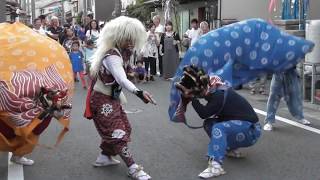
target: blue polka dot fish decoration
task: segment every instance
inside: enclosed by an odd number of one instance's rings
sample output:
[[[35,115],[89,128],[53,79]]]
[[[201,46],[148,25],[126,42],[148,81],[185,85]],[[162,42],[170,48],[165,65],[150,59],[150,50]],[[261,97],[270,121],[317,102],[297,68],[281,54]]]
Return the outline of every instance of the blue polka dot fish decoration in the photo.
[[[235,87],[249,82],[266,73],[276,73],[283,72],[296,66],[300,62],[304,59],[306,54],[312,51],[315,43],[289,34],[272,25],[261,19],[250,19],[236,23],[211,31],[199,38],[195,44],[189,48],[178,68],[172,84],[170,95],[170,103],[168,112],[171,121],[178,122],[185,122],[184,118],[177,118],[177,110],[181,100],[181,92],[176,88],[175,84],[180,81],[183,74],[183,68],[192,64],[202,69],[211,76],[219,76],[227,85]]]

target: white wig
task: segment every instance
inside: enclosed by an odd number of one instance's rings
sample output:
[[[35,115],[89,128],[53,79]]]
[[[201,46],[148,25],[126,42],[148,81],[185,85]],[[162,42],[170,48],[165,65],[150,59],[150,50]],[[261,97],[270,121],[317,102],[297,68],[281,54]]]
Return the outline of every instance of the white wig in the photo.
[[[146,30],[143,24],[137,19],[124,16],[119,17],[114,19],[106,23],[100,33],[99,39],[97,41],[97,50],[93,56],[91,69],[91,76],[95,76],[98,71],[106,52],[115,47],[119,47],[121,43],[131,40],[136,50],[140,50],[144,45],[147,39],[147,35]]]

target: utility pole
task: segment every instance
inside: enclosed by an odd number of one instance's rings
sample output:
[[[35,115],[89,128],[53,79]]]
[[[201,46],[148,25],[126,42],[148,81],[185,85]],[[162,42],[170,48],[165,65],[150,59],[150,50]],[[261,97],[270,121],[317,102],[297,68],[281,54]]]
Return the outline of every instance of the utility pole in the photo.
[[[219,26],[217,27],[221,27],[222,25],[222,0],[220,0],[218,1],[219,5],[219,9],[218,7],[219,11]]]
[[[36,19],[35,14],[35,0],[31,0],[31,6],[32,14],[31,12],[32,16],[32,21],[33,23],[34,19]]]
[[[65,22],[65,13],[64,4],[65,0],[61,0],[61,12],[62,20],[61,18],[62,24],[62,26]]]
[[[30,0],[26,0],[26,7],[27,15],[30,15],[31,14],[30,5]]]
[[[0,23],[7,21],[6,20],[6,1],[4,0],[0,0]]]
[[[21,0],[20,3],[21,7],[25,12],[26,10],[26,1],[28,0]]]
[[[114,0],[115,2],[114,15],[113,13],[114,17],[119,17],[121,14],[122,4],[121,0]]]
[[[83,13],[83,17],[86,17],[87,13],[87,0],[83,0],[83,9],[84,7]]]

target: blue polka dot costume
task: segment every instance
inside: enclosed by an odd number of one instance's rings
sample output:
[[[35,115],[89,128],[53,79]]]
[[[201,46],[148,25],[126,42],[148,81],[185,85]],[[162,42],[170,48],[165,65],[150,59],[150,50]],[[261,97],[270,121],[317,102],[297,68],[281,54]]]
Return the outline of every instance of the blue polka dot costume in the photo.
[[[244,120],[232,120],[216,123],[213,121],[209,121],[207,119],[204,127],[206,131],[210,137],[210,141],[208,145],[208,157],[209,157],[222,164],[225,157],[226,153],[239,148],[248,147],[253,146],[258,140],[261,134],[261,127],[259,123],[252,123],[248,121]]]
[[[178,67],[171,90],[170,97],[169,116],[172,121],[176,122],[175,114],[180,100],[180,93],[173,84],[179,81],[183,73],[182,68],[187,65],[194,64],[203,69],[210,75],[218,75],[228,84],[232,86],[237,86],[241,84],[247,83],[261,75],[267,73],[283,72],[293,67],[303,59],[306,53],[310,52],[314,46],[312,42],[290,35],[265,21],[260,19],[250,19],[229,25],[210,32],[200,38],[187,52],[183,60]]]

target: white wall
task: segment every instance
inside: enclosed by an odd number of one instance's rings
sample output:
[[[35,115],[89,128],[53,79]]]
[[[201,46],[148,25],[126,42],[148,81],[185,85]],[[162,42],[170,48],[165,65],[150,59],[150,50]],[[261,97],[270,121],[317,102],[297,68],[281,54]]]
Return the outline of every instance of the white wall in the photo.
[[[310,19],[320,19],[320,0],[310,0]]]

